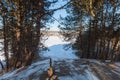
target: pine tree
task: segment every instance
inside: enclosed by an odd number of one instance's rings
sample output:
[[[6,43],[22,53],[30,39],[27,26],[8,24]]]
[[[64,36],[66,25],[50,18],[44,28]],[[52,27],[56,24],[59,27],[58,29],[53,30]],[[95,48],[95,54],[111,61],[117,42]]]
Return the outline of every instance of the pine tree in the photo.
[[[119,23],[120,21],[117,19],[120,19],[119,14],[120,16],[120,14],[117,10],[120,4],[120,1],[118,0],[113,1],[105,0],[104,1],[100,0],[83,0],[85,1],[79,0],[69,0],[72,2],[66,7],[66,11],[67,11],[69,15],[65,18],[60,18],[63,20],[62,23],[65,26],[61,27],[60,26],[63,35],[68,39],[66,40],[72,40],[70,39],[76,38],[76,41],[74,45],[73,44],[73,48],[77,50],[78,52],[76,53],[80,55],[80,57],[89,58],[94,58],[107,60],[105,59],[111,59],[111,55],[113,58],[116,50],[118,51],[118,43],[120,41],[119,39],[120,35],[119,37],[118,35],[116,40],[114,33],[115,31],[120,29],[119,27]],[[75,35],[72,36],[73,32],[74,30]],[[81,27],[83,27],[83,29],[79,29]],[[119,34],[118,32],[117,35]],[[80,31],[82,30],[82,32]],[[76,36],[77,34],[77,38]],[[120,52],[116,52],[118,53]]]
[[[0,2],[0,16],[2,16],[3,27],[4,31],[4,49],[6,60],[6,71],[13,70],[22,66],[26,66],[30,65],[33,61],[38,60],[37,58],[39,58],[39,50],[40,50],[44,47],[42,43],[41,45],[41,42],[43,35],[41,31],[41,29],[45,27],[46,22],[49,22],[50,18],[50,16],[48,16],[48,14],[51,15],[54,13],[49,11],[49,7],[51,4],[56,2],[58,0],[51,2],[47,0],[35,0],[37,1],[31,0],[5,0],[1,1]]]

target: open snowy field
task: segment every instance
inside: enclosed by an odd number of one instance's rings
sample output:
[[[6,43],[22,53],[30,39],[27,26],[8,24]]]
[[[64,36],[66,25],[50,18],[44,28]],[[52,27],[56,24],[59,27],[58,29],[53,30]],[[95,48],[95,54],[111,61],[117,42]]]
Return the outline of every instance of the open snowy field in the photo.
[[[44,44],[46,44],[44,45],[48,47],[48,50],[46,51],[41,52],[40,55],[41,56],[45,58],[59,59],[77,59],[79,58],[75,55],[75,51],[71,49],[71,47],[70,42],[66,42],[61,39],[60,37],[56,36],[51,36],[47,39],[49,40],[46,40]],[[70,45],[66,47],[65,48],[66,45]],[[69,49],[66,49],[67,48]]]
[[[108,65],[107,63],[103,63],[99,61],[95,60],[83,59],[79,59],[74,53],[76,52],[70,48],[66,49],[64,49],[66,44],[68,44],[71,42],[65,42],[61,40],[58,36],[50,36],[46,42],[45,40],[45,44],[48,48],[48,50],[47,51],[43,51],[40,53],[40,57],[41,55],[43,59],[39,61],[32,64],[31,66],[27,67],[23,67],[19,69],[12,72],[8,72],[8,73],[4,75],[0,75],[0,80],[46,80],[47,72],[48,67],[49,69],[49,59],[52,58],[52,64],[55,71],[55,73],[58,77],[58,80],[120,80],[120,69],[119,62],[115,64],[119,64],[117,65]],[[0,55],[1,59],[4,56]]]

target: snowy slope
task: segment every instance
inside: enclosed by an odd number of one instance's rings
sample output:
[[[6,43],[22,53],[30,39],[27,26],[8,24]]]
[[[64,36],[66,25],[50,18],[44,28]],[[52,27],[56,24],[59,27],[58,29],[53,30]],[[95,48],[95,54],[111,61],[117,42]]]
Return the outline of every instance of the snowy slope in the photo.
[[[59,59],[77,59],[79,58],[75,55],[75,51],[71,49],[71,46],[72,45],[69,45],[70,44],[70,42],[66,42],[61,40],[60,37],[56,36],[50,36],[46,42],[45,40],[45,44],[48,48],[48,50],[46,51],[42,51],[44,52],[40,53],[40,56],[42,56],[46,58]],[[66,49],[68,50],[64,49],[67,47],[64,47],[68,44],[69,46],[70,48]]]
[[[69,60],[65,60],[53,61],[53,64],[54,62],[53,66],[57,75],[58,75],[58,79],[61,80],[99,80],[96,76],[92,74],[92,73],[89,69],[85,68],[87,67],[87,64],[82,65],[82,64],[78,67],[79,66],[74,66],[78,63],[74,64],[73,65],[74,60],[71,60],[67,59]],[[0,80],[45,80],[46,76],[47,78],[46,72],[47,74],[47,70],[49,67],[49,59],[45,59],[47,60],[39,61],[33,64],[26,69],[18,73],[18,71],[21,69],[16,70],[12,72],[10,72],[0,77]]]
[[[95,60],[79,59],[74,53],[75,51],[70,48],[67,50],[63,49],[66,44],[69,44],[69,42],[65,42],[60,39],[59,37],[55,36],[50,36],[48,40],[46,41],[45,42],[46,47],[47,46],[49,50],[48,51],[44,51],[40,53],[40,56],[44,57],[42,58],[44,59],[34,63],[28,67],[23,67],[19,69],[12,72],[9,72],[4,75],[0,75],[0,80],[45,80],[45,79],[47,76],[47,70],[49,67],[49,58],[52,58],[52,64],[54,69],[56,73],[57,76],[58,74],[58,79],[61,80],[120,80],[120,69],[119,65],[116,69],[116,66],[114,69],[107,65],[107,64],[99,62],[100,61]],[[2,55],[1,57],[3,57]]]

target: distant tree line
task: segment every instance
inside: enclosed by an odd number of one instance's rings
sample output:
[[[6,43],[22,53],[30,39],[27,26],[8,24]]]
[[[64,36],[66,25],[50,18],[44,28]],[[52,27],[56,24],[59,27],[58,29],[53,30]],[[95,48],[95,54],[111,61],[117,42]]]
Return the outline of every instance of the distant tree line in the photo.
[[[60,25],[61,33],[65,35],[64,36],[65,40],[70,40],[75,38],[76,40],[74,44],[73,43],[73,48],[77,50],[76,54],[82,58],[89,58],[105,60],[109,59],[112,63],[113,62],[116,60],[120,60],[120,0],[82,0],[69,0],[72,2],[66,7],[66,11],[67,11],[69,15],[67,17],[63,18],[60,19],[62,19],[62,23],[60,23],[64,25],[64,27],[61,27]],[[79,33],[77,35],[73,35],[73,33],[77,33],[75,32]]]

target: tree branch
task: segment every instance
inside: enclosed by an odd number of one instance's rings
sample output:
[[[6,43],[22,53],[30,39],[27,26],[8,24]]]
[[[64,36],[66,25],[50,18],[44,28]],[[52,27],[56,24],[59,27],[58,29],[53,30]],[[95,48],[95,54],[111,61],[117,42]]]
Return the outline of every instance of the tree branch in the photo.
[[[54,9],[46,10],[46,14],[57,11],[58,10],[62,9],[67,6],[67,5],[71,3],[71,1],[68,2],[64,5],[58,8]]]

